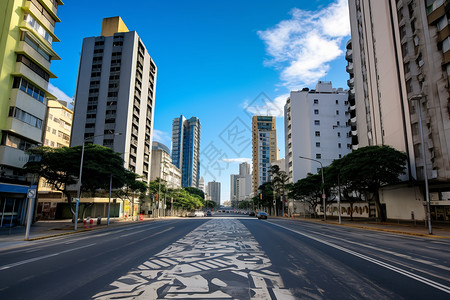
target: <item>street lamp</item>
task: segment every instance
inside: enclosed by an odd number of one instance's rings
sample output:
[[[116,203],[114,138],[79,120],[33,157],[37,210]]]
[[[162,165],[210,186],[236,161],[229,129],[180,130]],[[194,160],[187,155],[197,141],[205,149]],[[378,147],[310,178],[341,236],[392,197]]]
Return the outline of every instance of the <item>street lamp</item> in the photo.
[[[299,157],[299,158],[309,160],[314,161],[320,164],[321,166],[322,185],[322,190],[323,206],[324,216],[324,220],[326,220],[326,205],[324,185],[324,180],[323,167],[322,163],[318,160],[306,157],[300,156]]]
[[[422,157],[423,163],[423,173],[425,184],[425,193],[427,209],[427,217],[429,234],[432,235],[431,214],[429,194],[428,178],[427,173],[426,164],[425,147],[423,130],[422,121],[422,117],[421,110],[420,101],[423,97],[423,95],[419,94],[418,95],[414,95],[409,99],[412,103],[412,101],[416,101],[417,103],[416,107],[416,111],[418,111],[419,126],[421,142]]]
[[[77,190],[77,200],[75,218],[75,223],[74,228],[75,232],[77,230],[78,216],[78,204],[80,200],[81,190],[81,184],[82,174],[84,155],[85,147],[85,143],[87,140],[92,139],[96,137],[104,136],[106,134],[102,134],[100,135],[92,136],[84,138],[82,146],[82,151],[81,155],[80,168],[79,177],[77,185],[78,185]],[[109,212],[110,206],[108,206],[108,225],[109,223]],[[121,133],[114,133],[115,136],[121,135]]]

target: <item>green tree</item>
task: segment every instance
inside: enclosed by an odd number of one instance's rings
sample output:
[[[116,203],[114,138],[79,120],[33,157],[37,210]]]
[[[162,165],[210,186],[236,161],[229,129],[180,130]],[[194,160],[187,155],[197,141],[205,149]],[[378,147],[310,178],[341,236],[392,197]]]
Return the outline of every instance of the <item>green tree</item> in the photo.
[[[131,203],[131,207],[132,213],[134,210],[134,199],[137,194],[140,201],[144,201],[148,186],[146,183],[140,180],[141,179],[139,175],[133,172],[126,170],[125,173],[125,179],[123,187],[114,191],[116,197],[120,198],[123,202],[128,201]],[[125,205],[121,208],[123,209],[122,213],[125,214],[124,209],[125,211]]]
[[[382,186],[395,183],[400,181],[399,176],[405,173],[405,168],[407,158],[406,154],[388,146],[367,146],[354,151],[341,159],[340,166],[340,177],[345,185],[347,185],[353,190],[359,191],[362,194],[367,195],[367,199],[370,199],[375,202],[378,214],[382,222],[386,220],[386,212],[380,202],[379,195],[379,191]]]
[[[197,195],[201,197],[201,199],[205,199],[205,195],[203,191],[194,187],[185,187],[184,189],[192,195]]]
[[[66,189],[70,185],[76,184],[79,176],[82,146],[71,147],[53,148],[43,146],[34,148],[28,149],[28,154],[37,158],[26,163],[24,168],[27,172],[37,174],[41,177],[45,178],[48,184],[53,188],[60,191],[67,197],[70,209],[75,219],[75,212],[71,193]],[[123,161],[120,153],[117,153],[110,149],[99,145],[89,144],[85,146],[81,187],[81,191],[94,195],[96,190],[101,189],[109,190],[110,179],[111,173],[113,177],[112,186],[113,189],[122,187],[125,182],[126,170],[123,166]]]
[[[270,167],[269,171],[272,175],[272,179],[271,180],[276,196],[277,202],[276,200],[277,208],[281,202],[281,206],[284,215],[285,211],[284,202],[284,198],[287,194],[287,185],[289,178],[286,172],[280,170],[280,168],[278,165],[274,165]]]
[[[321,175],[308,173],[306,177],[298,181],[291,185],[291,189],[288,195],[292,198],[304,201],[304,202],[309,204],[309,206],[313,211],[316,218],[317,216],[317,211],[316,209],[319,204],[321,204],[322,188],[322,182]]]

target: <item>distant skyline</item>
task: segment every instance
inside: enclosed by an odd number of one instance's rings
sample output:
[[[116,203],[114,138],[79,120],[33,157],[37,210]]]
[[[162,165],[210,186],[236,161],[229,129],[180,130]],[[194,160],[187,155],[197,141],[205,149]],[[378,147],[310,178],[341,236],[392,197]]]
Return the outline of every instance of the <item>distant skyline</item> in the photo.
[[[54,49],[63,59],[52,63],[52,70],[59,78],[51,80],[51,91],[62,100],[71,101],[75,90],[80,52],[83,38],[99,35],[103,17],[121,16],[130,31],[136,31],[142,39],[158,68],[153,139],[171,147],[172,119],[181,115],[198,117],[201,123],[201,174],[207,183],[214,180],[221,182],[221,202],[229,200],[230,174],[239,174],[239,163],[251,160],[251,118],[253,114],[272,115],[277,116],[278,145],[284,158],[284,135],[283,108],[290,91],[305,87],[314,88],[318,80],[332,81],[334,87],[347,89],[346,82],[348,78],[344,56],[346,42],[350,39],[347,0],[285,1],[230,1],[140,1],[135,6],[116,0],[106,2],[81,0],[68,2],[59,8],[58,13],[61,23],[56,24],[55,34],[62,41],[54,44]]]

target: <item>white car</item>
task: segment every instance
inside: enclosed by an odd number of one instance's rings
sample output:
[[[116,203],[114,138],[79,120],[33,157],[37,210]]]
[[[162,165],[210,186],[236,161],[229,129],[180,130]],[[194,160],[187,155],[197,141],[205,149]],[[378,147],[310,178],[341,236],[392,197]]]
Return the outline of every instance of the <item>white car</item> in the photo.
[[[205,215],[203,211],[196,211],[195,213],[195,217],[204,217]]]

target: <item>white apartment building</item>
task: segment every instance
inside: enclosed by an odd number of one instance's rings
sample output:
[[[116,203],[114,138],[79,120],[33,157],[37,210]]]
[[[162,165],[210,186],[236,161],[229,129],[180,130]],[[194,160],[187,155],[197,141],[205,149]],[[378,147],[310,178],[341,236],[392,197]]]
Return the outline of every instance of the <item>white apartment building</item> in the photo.
[[[340,89],[333,88],[331,82],[319,81],[315,90],[310,91],[306,88],[300,91],[291,91],[290,96],[287,100],[285,107],[285,134],[286,172],[289,177],[289,182],[294,182],[306,177],[308,173],[315,173],[320,172],[320,164],[314,161],[298,158],[300,156],[320,161],[324,167],[330,165],[333,160],[340,158],[344,156],[351,151],[351,143],[350,128],[348,125],[348,96],[347,92]]]
[[[250,164],[246,162],[242,162],[244,163],[239,164],[239,174],[230,174],[230,198],[233,207],[237,207],[239,202],[242,201],[249,200],[252,196],[252,175],[250,171],[251,169]]]
[[[175,166],[172,161],[168,147],[158,142],[153,142],[152,145],[151,171],[150,181],[154,181],[157,178],[161,178],[167,182],[167,188],[177,189],[181,188],[181,173],[180,169]]]
[[[103,145],[123,154],[124,167],[144,177],[145,183],[150,180],[151,149],[155,101],[156,75],[156,66],[145,47],[142,41],[135,31],[129,31],[119,16],[103,19],[101,36],[84,38],[82,48],[75,101],[74,120],[73,124],[71,146],[81,145],[85,142]]]

